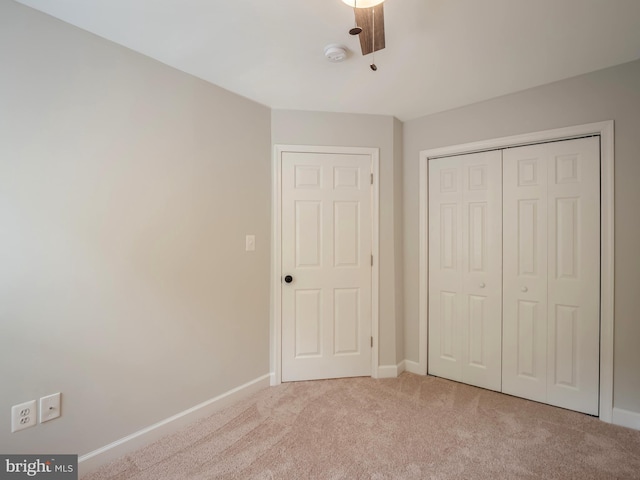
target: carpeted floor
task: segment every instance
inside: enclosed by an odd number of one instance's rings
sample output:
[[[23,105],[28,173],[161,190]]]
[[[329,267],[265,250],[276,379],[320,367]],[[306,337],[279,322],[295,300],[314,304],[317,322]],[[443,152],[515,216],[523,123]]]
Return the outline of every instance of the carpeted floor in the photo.
[[[291,383],[263,390],[233,406],[85,476],[84,480],[326,479],[640,479],[640,431],[610,425],[585,415],[437,378],[404,373],[399,378],[378,380],[362,378]]]

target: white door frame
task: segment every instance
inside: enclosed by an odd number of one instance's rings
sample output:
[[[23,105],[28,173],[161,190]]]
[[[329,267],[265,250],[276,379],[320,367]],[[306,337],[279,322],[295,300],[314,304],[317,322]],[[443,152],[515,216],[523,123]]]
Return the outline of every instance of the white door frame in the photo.
[[[372,202],[372,253],[373,257],[371,295],[372,333],[373,340],[371,373],[373,378],[378,378],[378,369],[379,291],[379,149],[366,147],[307,146],[303,145],[274,145],[272,167],[272,231],[271,254],[271,374],[271,385],[279,385],[282,380],[282,366],[281,359],[282,345],[281,341],[282,329],[282,308],[281,301],[282,297],[281,244],[281,228],[282,190],[281,186],[282,166],[282,156],[284,152],[307,153],[318,153],[356,155],[369,155],[371,159],[371,167],[373,175]]]
[[[555,141],[582,137],[592,135],[600,135],[601,195],[601,289],[600,312],[600,369],[599,418],[608,423],[612,423],[613,405],[614,312],[614,121],[606,121],[524,134],[432,149],[421,151],[419,156],[420,176],[420,189],[419,290],[419,373],[427,375],[428,320],[428,237],[428,160],[434,158]]]

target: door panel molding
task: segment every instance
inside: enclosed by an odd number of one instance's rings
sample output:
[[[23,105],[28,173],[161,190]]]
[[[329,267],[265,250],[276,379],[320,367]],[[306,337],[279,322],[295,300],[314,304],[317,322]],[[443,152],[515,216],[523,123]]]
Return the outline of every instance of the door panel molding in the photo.
[[[282,158],[284,153],[303,153],[361,155],[370,155],[373,178],[372,188],[371,219],[372,236],[371,243],[373,259],[371,286],[371,328],[373,343],[371,363],[372,378],[378,378],[379,343],[378,339],[379,323],[379,184],[379,149],[366,147],[309,146],[305,145],[274,145],[272,163],[271,271],[271,350],[270,360],[271,386],[282,383],[282,274],[281,236],[282,218]],[[334,178],[338,180],[337,184],[347,186],[359,181],[369,183],[368,177],[361,179],[344,169],[340,169],[334,172]],[[300,172],[300,180],[312,188],[314,183],[313,172]]]
[[[428,342],[428,186],[428,161],[436,158],[556,141],[596,135],[600,136],[600,163],[601,201],[600,223],[601,229],[601,252],[600,345],[599,419],[610,424],[613,420],[613,402],[614,308],[614,121],[610,120],[594,123],[567,127],[438,148],[421,151],[419,157],[420,174],[419,181],[420,185],[419,276],[419,348],[418,373],[427,374]],[[535,166],[523,164],[519,173],[522,182],[534,182],[536,178]],[[568,158],[564,165],[558,165],[558,174],[566,181],[570,181],[574,173]]]

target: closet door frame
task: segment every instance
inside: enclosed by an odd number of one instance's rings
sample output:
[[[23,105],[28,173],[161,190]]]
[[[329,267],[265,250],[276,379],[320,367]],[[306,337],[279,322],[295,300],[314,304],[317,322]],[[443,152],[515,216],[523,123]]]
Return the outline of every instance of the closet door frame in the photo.
[[[417,369],[413,372],[427,375],[428,341],[428,183],[428,161],[432,159],[477,152],[572,139],[595,135],[600,136],[600,166],[601,200],[600,220],[601,230],[601,266],[600,279],[601,287],[600,310],[600,374],[599,397],[599,419],[611,424],[613,413],[614,299],[614,121],[600,122],[493,139],[420,151],[419,159],[420,173],[419,224],[420,228],[419,249],[419,359]]]

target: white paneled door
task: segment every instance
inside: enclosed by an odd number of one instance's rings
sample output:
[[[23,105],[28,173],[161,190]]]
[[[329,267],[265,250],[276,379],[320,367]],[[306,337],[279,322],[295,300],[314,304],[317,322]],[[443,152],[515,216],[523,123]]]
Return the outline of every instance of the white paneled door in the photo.
[[[370,155],[298,152],[283,152],[281,161],[282,175],[281,179],[282,297],[282,381],[289,381],[371,375],[372,223],[372,193],[371,184],[372,160]]]
[[[501,387],[502,231],[502,155],[500,150],[433,160],[429,161],[429,353],[428,370],[430,374],[498,391]]]
[[[594,415],[598,415],[600,298],[600,194],[599,137],[586,138],[510,149],[504,151],[504,219],[503,392]]]
[[[600,253],[600,175],[599,137],[592,137],[429,160],[429,306],[429,373],[435,375],[594,415],[599,413]]]

